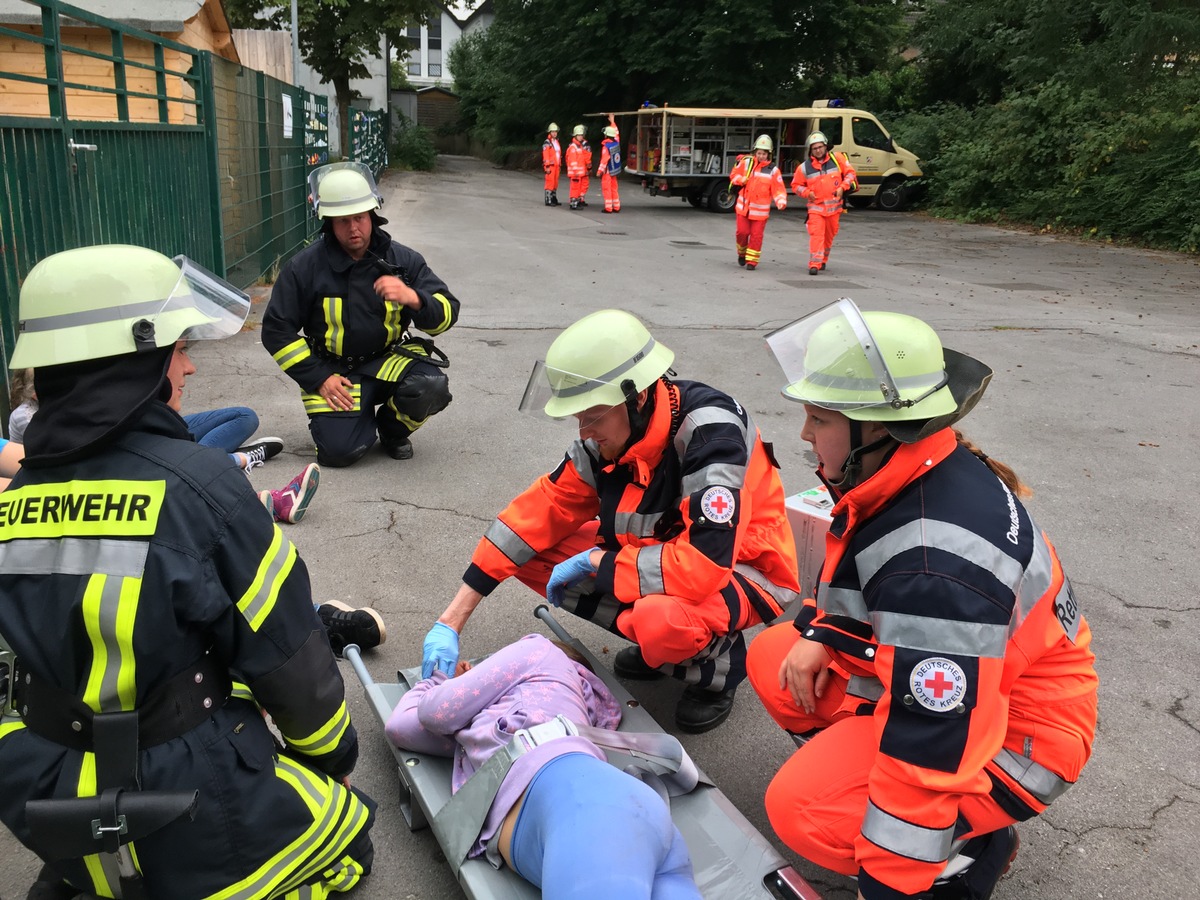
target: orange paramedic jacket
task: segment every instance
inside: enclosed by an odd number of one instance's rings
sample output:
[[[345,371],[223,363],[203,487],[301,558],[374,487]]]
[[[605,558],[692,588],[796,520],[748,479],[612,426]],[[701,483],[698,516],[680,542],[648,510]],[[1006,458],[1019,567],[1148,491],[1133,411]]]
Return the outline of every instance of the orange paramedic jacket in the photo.
[[[543,144],[542,153],[543,168],[548,172],[551,168],[556,169],[561,166],[560,147],[559,143],[556,138],[552,138],[548,135]]]
[[[914,444],[902,444],[879,472],[845,494],[835,506],[817,598],[806,600],[795,622],[803,637],[824,643],[834,654],[834,664],[851,676],[845,703],[860,714],[873,712],[881,745],[869,781],[869,802],[856,846],[860,889],[866,900],[927,891],[944,866],[964,794],[988,794],[1017,821],[1036,815],[1076,780],[1090,753],[1095,730],[1097,678],[1090,646],[1091,635],[1051,544],[1009,489],[946,428]]]
[[[752,154],[738,157],[730,176],[730,185],[743,187],[736,199],[736,214],[752,219],[768,219],[772,202],[781,210],[787,207],[787,194],[780,169],[771,161],[758,165]]]
[[[857,183],[857,175],[844,154],[829,153],[819,166],[810,155],[795,170],[791,184],[792,191],[798,196],[807,200],[809,214],[828,215],[842,214],[843,209],[842,200],[836,197],[836,190],[840,187],[848,188]]]
[[[627,603],[650,594],[667,594],[703,602],[728,584],[735,565],[759,585],[770,609],[758,610],[761,617],[771,619],[799,593],[795,547],[785,511],[784,493],[771,450],[743,408],[733,398],[702,383],[659,381],[653,387],[655,405],[644,436],[615,463],[605,462],[592,441],[575,441],[556,470],[542,477],[505,507],[478,545],[463,581],[485,595],[537,554],[552,547],[598,516],[600,545],[606,552],[596,575],[596,587]]]
[[[566,165],[568,178],[576,178],[587,177],[592,165],[592,154],[590,146],[586,141],[577,141],[572,139],[565,152]]]

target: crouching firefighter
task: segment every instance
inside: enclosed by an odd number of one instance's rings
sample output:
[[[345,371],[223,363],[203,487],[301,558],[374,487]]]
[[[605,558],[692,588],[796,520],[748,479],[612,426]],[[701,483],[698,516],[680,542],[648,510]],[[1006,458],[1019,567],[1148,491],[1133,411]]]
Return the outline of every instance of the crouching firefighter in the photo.
[[[456,324],[460,303],[418,252],[396,242],[380,227],[388,222],[376,212],[383,202],[369,168],[354,162],[325,165],[310,175],[310,192],[317,216],[324,220],[320,238],[291,259],[282,268],[262,323],[262,342],[279,367],[299,385],[321,466],[349,466],[366,454],[378,438],[388,456],[401,461],[414,456],[410,435],[451,403],[446,354],[429,339],[412,336],[413,327],[435,338]]]
[[[306,567],[226,453],[194,444],[182,419],[172,409],[168,370],[178,342],[222,337],[239,331],[248,309],[248,297],[186,259],[131,246],[98,246],[56,253],[33,268],[21,289],[19,336],[11,364],[34,367],[40,407],[26,434],[26,458],[0,504],[0,631],[16,656],[13,715],[0,720],[0,821],[46,863],[29,896],[69,897],[80,891],[103,898],[317,898],[349,890],[371,869],[373,801],[344,784],[357,759],[357,745],[334,656],[313,605]],[[263,715],[270,714],[283,741],[277,745]]]

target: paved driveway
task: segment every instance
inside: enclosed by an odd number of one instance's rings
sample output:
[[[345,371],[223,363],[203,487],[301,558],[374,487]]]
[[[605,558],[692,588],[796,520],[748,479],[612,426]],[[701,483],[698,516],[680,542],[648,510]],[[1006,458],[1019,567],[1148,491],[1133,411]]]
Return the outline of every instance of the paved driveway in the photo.
[[[390,233],[420,250],[463,300],[462,323],[437,342],[449,352],[454,403],[414,438],[415,459],[396,463],[377,451],[349,470],[325,470],[319,495],[304,522],[287,530],[309,567],[317,597],[378,606],[388,620],[389,640],[368,659],[379,680],[419,660],[422,636],[456,589],[474,544],[499,508],[537,475],[555,466],[572,434],[568,427],[515,413],[530,368],[560,329],[592,309],[618,305],[637,313],[676,354],[679,376],[712,382],[738,397],[776,447],[789,494],[813,485],[812,460],[799,439],[801,409],[778,396],[782,378],[762,339],[767,331],[845,294],[865,308],[895,309],[923,317],[953,346],[993,365],[996,379],[964,429],[989,454],[1010,463],[1036,491],[1029,509],[1055,542],[1094,631],[1102,683],[1101,722],[1093,759],[1078,785],[1044,816],[1021,827],[1022,852],[996,898],[1179,898],[1200,890],[1195,834],[1200,830],[1200,666],[1196,649],[1200,618],[1200,403],[1200,270],[1195,259],[866,210],[847,214],[827,272],[809,278],[802,209],[771,216],[760,269],[750,274],[734,265],[733,220],[623,186],[622,214],[602,216],[597,184],[587,211],[543,207],[540,175],[505,172],[467,158],[444,158],[435,174],[393,175],[383,180]],[[264,432],[284,436],[289,450],[252,475],[257,487],[280,486],[313,455],[297,394],[250,333],[195,349],[200,372],[189,384],[189,409],[244,403],[259,410]],[[354,683],[350,684],[364,749],[356,781],[380,800],[375,874],[357,895],[365,900],[429,900],[461,896],[429,834],[407,832],[396,802],[393,763]],[[747,686],[729,723],[706,735],[684,737],[685,746],[755,824],[769,835],[761,804],[765,786],[792,746],[769,722]],[[463,637],[464,653],[482,653],[535,629],[532,593],[506,584],[481,606]],[[38,866],[6,833],[0,847],[0,896],[22,897]],[[660,683],[634,689],[659,720],[669,724],[677,689]],[[832,900],[854,897],[853,884],[797,864]],[[624,643],[580,622],[574,632],[602,657]]]

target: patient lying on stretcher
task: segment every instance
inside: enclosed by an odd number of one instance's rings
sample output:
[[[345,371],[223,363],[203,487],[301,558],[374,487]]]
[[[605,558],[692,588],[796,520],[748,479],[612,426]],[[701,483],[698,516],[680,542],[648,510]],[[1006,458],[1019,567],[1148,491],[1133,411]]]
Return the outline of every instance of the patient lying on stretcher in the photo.
[[[498,866],[489,844],[514,871],[541,889],[544,899],[618,898],[668,900],[700,900],[687,848],[663,800],[650,787],[606,762],[603,751],[583,736],[569,735],[540,744],[516,759],[500,787],[470,856],[485,854]],[[516,731],[550,721],[560,714],[578,724],[615,729],[621,718],[620,706],[604,684],[583,662],[567,657],[573,650],[539,635],[530,635],[501,649],[473,668],[462,664],[453,680],[439,672],[413,686],[393,711],[386,726],[387,737],[400,748],[453,758],[452,788],[456,793],[473,773],[510,740]]]

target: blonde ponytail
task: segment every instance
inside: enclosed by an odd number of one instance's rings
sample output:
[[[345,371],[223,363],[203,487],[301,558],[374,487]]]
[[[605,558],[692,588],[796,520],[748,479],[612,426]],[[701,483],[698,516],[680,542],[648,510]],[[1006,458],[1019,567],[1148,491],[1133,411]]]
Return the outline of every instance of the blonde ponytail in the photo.
[[[1026,500],[1033,496],[1033,492],[1016,474],[1009,466],[988,456],[957,429],[953,429],[958,443],[977,457],[1021,500]]]

